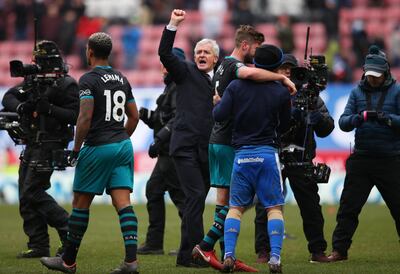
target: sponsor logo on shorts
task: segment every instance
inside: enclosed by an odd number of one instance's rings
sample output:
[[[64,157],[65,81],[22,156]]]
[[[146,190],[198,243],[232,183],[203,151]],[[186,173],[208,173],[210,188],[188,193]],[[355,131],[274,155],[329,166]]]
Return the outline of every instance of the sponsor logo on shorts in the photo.
[[[239,158],[238,160],[238,164],[247,163],[252,163],[257,162],[262,163],[264,162],[264,158],[256,157],[252,157],[250,158]]]
[[[271,235],[280,235],[281,233],[279,231],[273,230],[272,229]]]

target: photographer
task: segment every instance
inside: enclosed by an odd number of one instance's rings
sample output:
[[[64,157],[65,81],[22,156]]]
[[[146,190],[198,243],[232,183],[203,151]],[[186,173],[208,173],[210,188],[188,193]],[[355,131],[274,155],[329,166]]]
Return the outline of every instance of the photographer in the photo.
[[[24,82],[8,90],[4,96],[2,102],[6,111],[18,113],[20,122],[25,134],[21,139],[26,146],[20,158],[19,177],[19,190],[20,214],[23,219],[23,226],[25,234],[29,237],[28,250],[20,253],[17,258],[29,258],[49,256],[49,244],[48,225],[57,229],[62,243],[66,240],[68,214],[46,191],[50,186],[50,178],[53,172],[52,164],[53,160],[53,152],[57,150],[64,150],[73,138],[73,130],[71,125],[75,125],[79,109],[78,88],[76,81],[66,74],[66,70],[53,72],[51,77],[41,73],[40,69],[33,74],[26,72]],[[37,67],[51,73],[52,68],[44,67],[54,62],[65,66],[57,45],[51,41],[42,41],[37,44],[37,49],[34,53],[33,59]],[[62,248],[57,251],[62,253]],[[42,63],[43,59],[47,61]]]
[[[358,216],[370,193],[372,188],[376,186],[388,207],[395,222],[398,236],[400,237],[400,185],[398,180],[400,176],[400,113],[399,109],[400,103],[400,87],[392,77],[386,55],[376,46],[371,46],[365,60],[363,77],[357,87],[352,90],[343,114],[340,116],[339,127],[346,132],[356,129],[354,150],[346,162],[346,175],[340,201],[340,205],[337,215],[337,224],[332,237],[333,253],[328,257],[331,262],[346,260],[353,236],[358,225]]]
[[[183,207],[185,196],[181,188],[173,161],[169,154],[170,137],[173,124],[175,119],[176,103],[176,85],[172,80],[164,66],[161,63],[162,72],[166,86],[163,93],[157,99],[157,107],[154,112],[143,107],[139,111],[139,118],[154,131],[154,142],[150,145],[148,153],[151,158],[159,157],[146,186],[147,209],[149,216],[149,225],[145,242],[137,251],[138,254],[163,254],[163,243],[165,224],[165,209],[164,192],[168,191],[173,202],[178,209],[179,215],[182,218]],[[185,60],[185,54],[183,50],[179,48],[172,48],[173,54],[183,61]]]
[[[324,238],[323,229],[324,221],[319,202],[318,187],[316,179],[310,175],[309,168],[312,167],[312,161],[315,156],[316,145],[314,133],[319,137],[326,137],[334,130],[334,122],[320,96],[313,97],[310,104],[304,108],[299,108],[296,103],[297,98],[303,96],[307,89],[314,88],[309,83],[298,89],[299,91],[292,100],[293,104],[292,113],[292,125],[289,131],[281,135],[281,149],[290,146],[304,147],[304,151],[297,151],[288,157],[281,157],[281,161],[285,167],[282,172],[283,182],[288,178],[303,219],[303,228],[308,244],[308,249],[311,254],[310,262],[329,262],[325,253],[327,244]],[[269,245],[267,236],[265,233],[265,222],[261,221],[266,219],[265,211],[258,204],[257,208],[256,225],[256,251],[259,257],[258,260],[262,259],[260,255],[268,256],[262,249]],[[286,54],[282,65],[277,71],[290,77],[291,68],[297,67],[297,60],[293,55]],[[322,91],[324,87],[318,87]]]

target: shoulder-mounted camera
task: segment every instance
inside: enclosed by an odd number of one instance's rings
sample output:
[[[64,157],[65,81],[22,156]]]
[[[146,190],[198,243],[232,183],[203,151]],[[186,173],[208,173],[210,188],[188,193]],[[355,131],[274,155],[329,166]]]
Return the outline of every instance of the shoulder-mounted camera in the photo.
[[[23,62],[19,60],[14,60],[10,61],[10,71],[11,77],[21,77],[34,76],[38,81],[43,80],[55,79],[64,76],[68,72],[68,68],[64,62],[59,49],[56,43],[52,41],[44,40],[36,44],[36,35],[33,53],[34,64],[23,64]],[[36,23],[35,25],[35,36],[36,34]]]

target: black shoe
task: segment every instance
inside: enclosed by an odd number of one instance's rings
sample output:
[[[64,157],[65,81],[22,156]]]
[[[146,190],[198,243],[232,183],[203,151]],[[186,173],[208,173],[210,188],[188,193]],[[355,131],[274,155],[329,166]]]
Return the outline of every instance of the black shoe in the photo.
[[[177,262],[176,265],[177,267],[181,267],[198,268],[204,268],[209,267],[209,264],[203,260],[201,259],[196,259],[192,258],[190,261],[186,262]]]
[[[66,265],[61,257],[42,257],[40,260],[41,263],[46,267],[51,270],[59,271],[65,273],[75,273],[76,271],[76,264],[75,262],[72,266],[68,266]]]
[[[138,265],[137,260],[131,263],[124,262],[117,268],[112,271],[111,274],[135,274],[139,273],[138,269]]]
[[[50,255],[48,249],[39,249],[33,248],[28,250],[20,252],[17,256],[17,258],[21,259],[22,258],[36,258],[47,257]]]
[[[142,244],[137,250],[137,254],[146,255],[163,255],[164,253],[163,249],[155,248],[149,246],[145,244]]]
[[[257,253],[257,257],[256,262],[259,263],[267,263],[269,261],[270,257],[270,253],[266,251],[261,251]]]

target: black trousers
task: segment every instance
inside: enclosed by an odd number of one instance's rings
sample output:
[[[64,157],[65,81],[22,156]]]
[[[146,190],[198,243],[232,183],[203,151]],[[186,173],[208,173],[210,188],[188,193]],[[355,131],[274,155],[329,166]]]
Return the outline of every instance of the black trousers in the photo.
[[[173,161],[170,156],[163,156],[159,155],[157,162],[149,179],[146,186],[147,208],[149,216],[149,224],[146,239],[146,245],[156,249],[163,249],[163,245],[165,225],[165,206],[164,195],[167,190],[171,198],[171,199],[177,208],[179,216],[182,218],[184,206],[185,196],[181,188]]]
[[[29,237],[28,248],[49,249],[49,244],[48,225],[57,229],[60,236],[64,241],[66,236],[68,221],[68,213],[61,207],[57,203],[54,199],[45,191],[50,188],[50,178],[53,171],[39,171],[34,167],[30,166],[31,161],[41,161],[51,159],[51,151],[54,149],[61,149],[64,147],[59,144],[47,144],[40,147],[31,146],[27,146],[21,158],[21,163],[19,169],[19,197],[20,207],[19,205],[20,214],[23,219],[23,227],[25,234]]]
[[[333,245],[333,249],[340,252],[343,255],[347,255],[347,252],[351,245],[353,236],[359,223],[358,217],[364,204],[365,204],[373,186],[377,187],[389,209],[392,216],[395,222],[398,236],[400,236],[400,156],[392,157],[376,158],[376,156],[369,156],[353,154],[346,160],[346,175],[343,189],[340,201],[340,206],[337,215],[337,224],[332,237]]]
[[[302,168],[292,167],[283,172],[283,180],[289,179],[289,182],[300,210],[303,222],[303,230],[308,243],[308,249],[310,253],[315,253],[324,252],[327,247],[327,243],[324,237],[323,229],[324,221],[320,204],[319,205],[320,199],[318,192],[318,185],[312,180],[304,176],[304,172]],[[257,253],[261,251],[269,248],[269,240],[265,225],[267,218],[266,210],[261,205],[256,205],[256,218],[255,222],[256,224],[255,249]],[[263,236],[262,233],[266,233]]]
[[[179,156],[174,156],[173,159],[181,186],[185,196],[185,200],[181,228],[181,239],[180,248],[177,259],[177,264],[185,265],[191,263],[191,253],[194,246],[202,240],[204,236],[203,221],[203,214],[205,206],[205,201],[210,185],[208,158],[208,149],[206,148],[195,148],[179,153]]]

